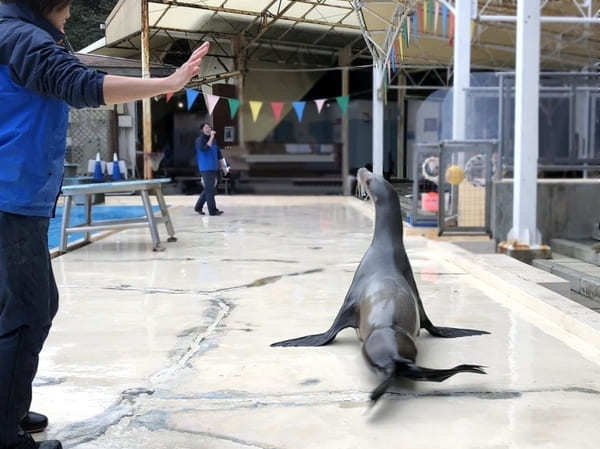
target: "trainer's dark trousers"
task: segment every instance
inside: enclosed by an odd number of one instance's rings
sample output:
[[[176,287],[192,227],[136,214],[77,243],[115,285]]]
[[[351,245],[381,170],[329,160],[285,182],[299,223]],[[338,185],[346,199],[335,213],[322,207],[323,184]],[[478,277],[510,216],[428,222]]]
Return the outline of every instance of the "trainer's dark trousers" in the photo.
[[[58,307],[58,294],[51,266],[47,243],[48,218],[30,217],[0,212],[0,449],[9,448],[18,444],[24,436],[18,424],[28,411],[31,403],[32,393],[32,383],[37,370],[39,355]]]
[[[205,203],[207,204],[209,214],[215,214],[217,210],[215,199],[216,190],[215,189],[215,182],[217,178],[217,171],[201,171],[201,175],[204,185],[204,189],[199,198],[195,206],[195,210],[201,211]]]

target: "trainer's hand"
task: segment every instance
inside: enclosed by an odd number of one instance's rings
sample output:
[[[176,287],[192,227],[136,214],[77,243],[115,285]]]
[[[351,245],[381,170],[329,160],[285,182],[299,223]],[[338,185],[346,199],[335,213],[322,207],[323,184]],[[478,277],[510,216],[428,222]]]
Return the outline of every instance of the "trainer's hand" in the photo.
[[[211,130],[211,134],[210,132],[211,137],[215,137],[217,133],[215,130]]]
[[[170,91],[176,92],[184,88],[191,79],[199,73],[200,69],[200,65],[204,56],[208,53],[210,46],[210,42],[206,42],[194,51],[186,63],[185,63],[174,73],[168,77],[169,84],[171,85]]]

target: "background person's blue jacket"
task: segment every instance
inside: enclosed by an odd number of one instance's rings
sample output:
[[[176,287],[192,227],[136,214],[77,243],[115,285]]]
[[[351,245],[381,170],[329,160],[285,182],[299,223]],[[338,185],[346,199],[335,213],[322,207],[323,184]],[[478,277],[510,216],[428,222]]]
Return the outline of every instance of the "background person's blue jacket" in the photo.
[[[24,2],[0,4],[0,211],[31,216],[51,217],[59,193],[62,180],[68,121],[68,105],[76,107],[97,107],[104,104],[103,85],[104,75],[88,68],[58,43],[65,37],[54,26],[34,13]]]
[[[221,159],[221,154],[216,140],[213,140],[213,144],[210,146],[206,145],[208,144],[209,137],[203,134],[196,139],[195,148],[198,167],[199,171],[217,171],[219,166],[219,159]]]

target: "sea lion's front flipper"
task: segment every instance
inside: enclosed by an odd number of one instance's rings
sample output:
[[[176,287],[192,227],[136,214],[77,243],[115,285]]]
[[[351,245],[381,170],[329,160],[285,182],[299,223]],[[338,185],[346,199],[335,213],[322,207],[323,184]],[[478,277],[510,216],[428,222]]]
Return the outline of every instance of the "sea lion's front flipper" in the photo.
[[[435,326],[429,321],[424,327],[432,336],[444,338],[453,338],[471,336],[479,335],[490,334],[490,332],[481,330],[446,327],[439,327]]]
[[[354,305],[348,306],[344,304],[329,330],[321,334],[310,335],[278,342],[271,344],[272,347],[279,346],[320,346],[325,345],[333,341],[339,332],[345,328],[358,326],[358,322]]]

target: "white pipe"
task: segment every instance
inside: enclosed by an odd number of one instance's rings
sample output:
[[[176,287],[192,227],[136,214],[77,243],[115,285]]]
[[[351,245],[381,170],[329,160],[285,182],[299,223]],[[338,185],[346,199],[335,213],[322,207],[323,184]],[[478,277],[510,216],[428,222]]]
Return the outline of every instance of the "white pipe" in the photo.
[[[532,248],[541,245],[541,237],[537,227],[537,177],[539,146],[539,94],[541,25],[540,20],[540,0],[517,1],[517,31],[515,99],[515,128],[513,226],[508,236],[508,240],[515,240]]]
[[[373,173],[379,175],[383,175],[383,152],[384,130],[384,120],[383,81],[385,74],[385,67],[380,63],[373,66],[373,79],[372,110],[372,147],[373,169]]]
[[[471,24],[472,0],[457,0],[456,5],[455,24],[456,24],[454,48],[454,72],[453,95],[453,131],[452,135],[454,140],[464,140],[466,133],[466,100],[467,90],[470,86],[471,50]]]
[[[600,23],[600,18],[596,17],[558,16],[544,16],[539,19],[543,23]],[[482,15],[477,17],[478,20],[482,22],[517,22],[517,16],[505,15]]]

